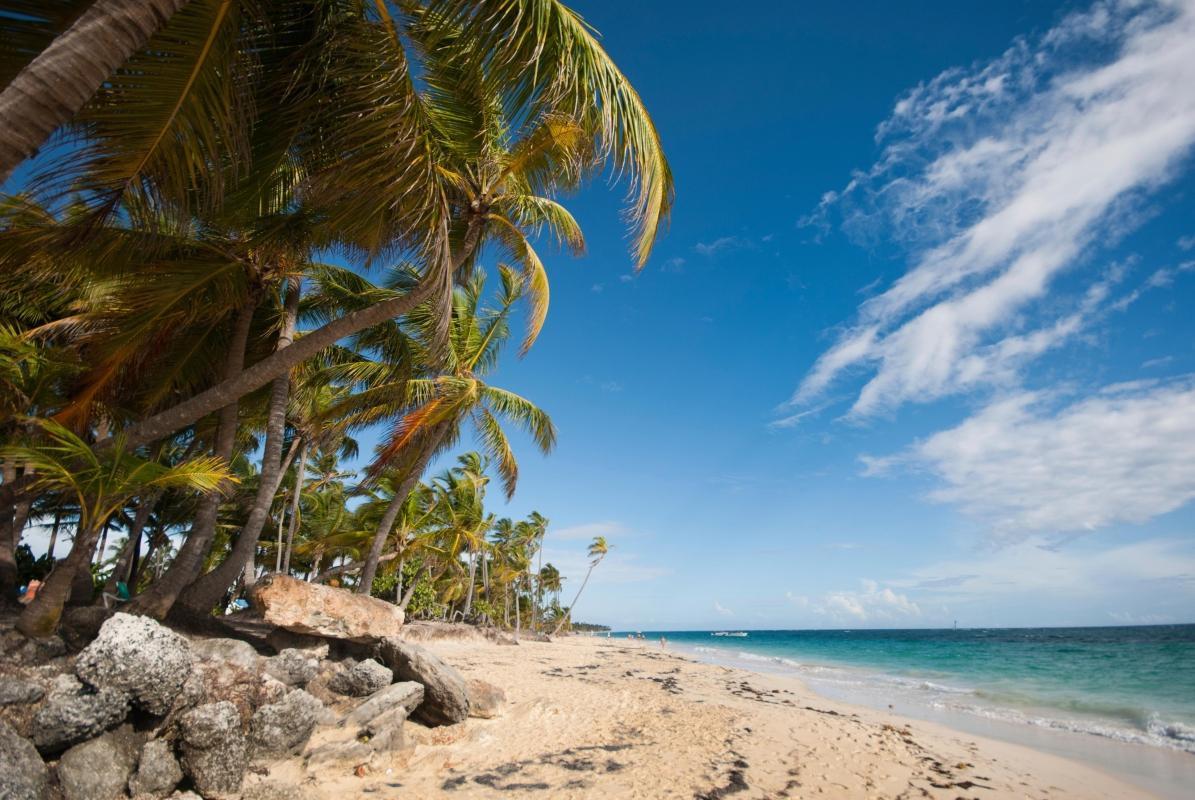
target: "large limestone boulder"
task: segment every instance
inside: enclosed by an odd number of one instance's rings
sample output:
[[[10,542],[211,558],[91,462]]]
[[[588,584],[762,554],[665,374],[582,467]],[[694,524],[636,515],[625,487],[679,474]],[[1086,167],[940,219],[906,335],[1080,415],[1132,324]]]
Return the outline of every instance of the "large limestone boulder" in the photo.
[[[111,732],[72,747],[63,754],[58,764],[57,775],[65,800],[111,800],[122,796],[136,763],[138,748],[137,738],[127,726],[122,730]]]
[[[129,781],[129,794],[133,797],[163,798],[169,795],[183,778],[183,772],[173,752],[169,742],[163,739],[155,739],[145,743],[141,751],[136,772]]]
[[[318,672],[320,665],[319,658],[308,651],[294,648],[284,648],[277,655],[266,659],[265,668],[266,673],[285,684],[289,686],[303,687],[314,678]]]
[[[182,637],[147,617],[117,613],[104,623],[97,638],[80,653],[75,664],[76,674],[86,683],[95,687],[121,690],[129,694],[135,705],[155,715],[165,714],[172,706],[189,674],[193,659],[189,644]]]
[[[328,686],[331,690],[344,695],[359,697],[370,695],[391,684],[394,676],[392,670],[372,659],[366,659],[341,672],[336,673],[329,682]]]
[[[249,737],[255,757],[277,756],[300,751],[307,742],[323,709],[323,704],[317,699],[299,688],[287,694],[281,702],[265,705],[259,708],[251,720]]]
[[[61,675],[56,680],[45,703],[38,709],[32,720],[32,739],[41,753],[56,753],[70,746],[94,737],[120,724],[129,713],[129,694],[119,689],[107,688],[91,691],[82,686],[72,675]]]
[[[33,744],[19,735],[8,723],[0,718],[0,800],[42,800],[48,796],[48,770]]]
[[[504,691],[500,688],[483,680],[477,679],[470,679],[465,683],[469,702],[469,716],[477,718],[489,719],[502,715],[506,702],[506,696]]]
[[[422,684],[410,681],[393,684],[377,692],[349,714],[344,720],[345,724],[352,726],[362,726],[379,716],[396,708],[401,708],[404,715],[408,715],[423,703],[425,693]]]
[[[183,769],[191,778],[197,790],[205,797],[221,797],[234,795],[239,792],[247,765],[247,743],[241,728],[241,718],[235,705],[227,700],[200,706],[187,712],[179,720]]]
[[[396,636],[404,623],[404,614],[397,606],[382,600],[336,588],[311,583],[280,575],[272,575],[257,581],[250,592],[251,603],[267,623],[298,633],[368,643],[380,637]]]
[[[468,695],[464,678],[458,671],[424,648],[395,638],[387,638],[376,647],[379,660],[391,669],[400,681],[414,681],[422,684],[425,690],[424,700],[414,711],[412,718],[431,726],[449,725],[461,722],[467,718],[469,711]]]
[[[191,649],[196,656],[203,659],[228,662],[248,672],[260,671],[262,665],[262,661],[253,646],[246,642],[241,640],[227,638],[199,638],[191,641]]]

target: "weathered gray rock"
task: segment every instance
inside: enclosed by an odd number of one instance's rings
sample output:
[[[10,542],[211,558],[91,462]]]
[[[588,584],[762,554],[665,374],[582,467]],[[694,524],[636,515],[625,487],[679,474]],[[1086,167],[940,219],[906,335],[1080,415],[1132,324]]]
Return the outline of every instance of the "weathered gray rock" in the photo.
[[[136,706],[154,714],[165,714],[175,701],[189,673],[192,662],[190,647],[186,640],[148,617],[117,613],[104,623],[97,638],[78,655],[75,667],[76,674],[85,682],[95,687],[119,689],[128,693]]]
[[[141,751],[136,772],[129,781],[129,794],[134,797],[144,797],[161,798],[171,793],[183,778],[183,772],[173,752],[169,742],[163,739],[155,739],[145,743]]]
[[[469,717],[489,719],[502,715],[506,701],[506,695],[502,689],[483,680],[477,679],[470,679],[465,682],[469,701]]]
[[[403,610],[389,602],[337,588],[306,582],[280,575],[271,575],[257,581],[250,591],[250,601],[266,622],[294,632],[368,643],[376,638],[398,635],[404,620]]]
[[[65,800],[111,800],[122,797],[136,763],[137,753],[136,737],[127,728],[121,731],[111,732],[72,747],[63,754],[57,766],[57,775]]]
[[[373,695],[345,717],[345,724],[352,726],[362,726],[379,716],[395,708],[403,708],[404,714],[408,715],[423,702],[425,693],[423,684],[411,681],[392,684]]]
[[[294,648],[282,649],[276,656],[268,658],[265,663],[265,672],[287,685],[303,687],[316,676],[319,669],[319,658],[307,651]]]
[[[22,737],[4,720],[0,719],[0,800],[41,800],[48,796],[48,770],[32,742]]]
[[[358,740],[367,743],[376,752],[392,752],[401,749],[404,745],[404,727],[407,717],[407,711],[401,707],[396,707],[376,717],[364,725],[357,733]]]
[[[247,723],[266,695],[266,689],[260,673],[247,671],[234,663],[217,660],[198,659],[194,663],[179,695],[175,708],[189,708],[226,700],[234,704],[243,723]]]
[[[467,718],[469,710],[467,691],[464,679],[458,671],[422,647],[394,638],[389,638],[381,641],[377,648],[379,658],[402,681],[415,681],[423,685],[425,692],[424,700],[412,714],[412,718],[432,726],[456,724]]]
[[[35,664],[41,664],[52,659],[65,655],[67,651],[66,643],[56,634],[45,638],[28,639],[18,634],[15,648],[5,654],[16,663]]]
[[[244,670],[251,672],[261,670],[262,660],[250,643],[241,640],[226,638],[199,638],[190,642],[192,653],[197,657],[212,660],[218,660],[234,664]]]
[[[129,713],[129,695],[123,691],[113,688],[105,688],[94,691],[88,690],[71,677],[63,675],[57,679],[45,703],[35,714],[32,721],[33,741],[41,753],[56,753],[70,746],[94,737],[120,724]]]
[[[356,764],[368,761],[373,754],[374,750],[370,745],[355,740],[330,742],[312,750],[307,754],[306,766],[309,771],[321,766],[331,763],[346,762]]]
[[[329,641],[321,637],[307,634],[302,634],[280,628],[272,628],[266,638],[267,644],[280,654],[283,650],[292,649],[298,650],[317,660],[328,658],[330,651]]]
[[[40,685],[32,682],[10,677],[0,678],[0,706],[17,705],[24,705],[39,701],[45,694],[44,688]]]
[[[247,765],[247,743],[241,728],[241,721],[236,706],[227,700],[200,706],[185,713],[179,721],[183,770],[193,781],[197,790],[205,797],[219,797],[236,793],[240,788]]]
[[[201,796],[191,791],[176,791],[168,797],[172,800],[205,800]]]
[[[391,684],[394,677],[392,670],[372,659],[366,659],[335,675],[329,683],[329,688],[333,691],[350,696],[363,696],[370,695]]]
[[[262,706],[251,719],[249,739],[255,756],[275,756],[300,751],[307,742],[324,707],[320,701],[300,688],[289,693],[281,702]]]

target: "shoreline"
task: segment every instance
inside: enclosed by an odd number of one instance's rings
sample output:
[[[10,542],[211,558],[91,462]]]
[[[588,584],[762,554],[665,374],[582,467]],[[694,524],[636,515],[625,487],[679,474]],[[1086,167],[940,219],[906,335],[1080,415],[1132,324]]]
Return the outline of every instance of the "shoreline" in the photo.
[[[852,691],[802,674],[773,658],[744,659],[731,652],[687,643],[675,644],[670,639],[668,647],[701,663],[731,667],[751,672],[791,677],[816,695],[831,700],[939,725],[959,735],[977,736],[1049,753],[1107,773],[1166,800],[1184,800],[1195,781],[1195,756],[1181,748],[1136,741],[1129,741],[1085,731],[1063,729],[1005,718],[987,717],[957,709],[937,708],[905,696],[880,698],[882,687],[878,685]],[[885,675],[858,668],[857,673],[864,678]],[[843,665],[834,669],[849,669]]]
[[[508,700],[503,714],[493,719],[473,719],[448,728],[407,727],[410,747],[390,758],[353,769],[322,767],[313,775],[297,760],[277,765],[270,772],[304,782],[320,797],[368,796],[399,786],[413,796],[490,797],[508,794],[549,797],[709,798],[722,797],[922,797],[1143,798],[1160,796],[1082,763],[910,717],[841,702],[812,692],[799,678],[707,663],[654,644],[573,635],[548,643],[525,641],[516,648],[487,642],[438,640],[424,644],[469,678],[481,678],[503,688]]]

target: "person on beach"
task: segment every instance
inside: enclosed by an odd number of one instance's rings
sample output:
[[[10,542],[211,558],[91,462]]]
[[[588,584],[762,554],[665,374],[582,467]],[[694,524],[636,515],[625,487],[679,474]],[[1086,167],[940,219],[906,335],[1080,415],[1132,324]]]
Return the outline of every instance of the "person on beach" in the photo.
[[[666,649],[667,643],[666,637],[662,636],[660,638],[660,643],[661,649]]]

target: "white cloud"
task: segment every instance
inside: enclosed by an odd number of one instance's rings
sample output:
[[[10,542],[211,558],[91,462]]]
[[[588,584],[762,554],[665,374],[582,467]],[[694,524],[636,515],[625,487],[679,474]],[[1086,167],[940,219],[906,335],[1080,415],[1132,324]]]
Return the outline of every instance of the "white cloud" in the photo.
[[[708,243],[702,242],[697,243],[694,247],[695,251],[702,256],[711,257],[721,252],[739,249],[748,246],[749,243],[737,236],[722,236]]]
[[[590,540],[596,536],[604,536],[608,538],[621,538],[631,533],[628,527],[620,522],[609,520],[581,524],[559,528],[549,529],[548,536],[552,541]]]
[[[1130,225],[1123,211],[1135,198],[1175,178],[1195,139],[1195,1],[1135,2],[1111,0],[1069,17],[1038,40],[1018,40],[1001,58],[969,70],[950,70],[907,94],[878,132],[886,147],[878,163],[838,193],[828,193],[820,212],[843,209],[847,229],[910,239],[915,252],[911,268],[886,291],[862,304],[858,319],[817,362],[793,398],[802,404],[819,395],[848,368],[874,370],[850,411],[859,416],[984,385],[1007,385],[1022,364],[1070,338],[1099,303],[1084,297],[1076,309],[1026,332],[1018,329],[1061,271],[1072,267],[1113,228]]]
[[[1184,236],[1179,238],[1176,243],[1179,248],[1184,251],[1187,251],[1195,248],[1195,235],[1190,235],[1188,236]]]
[[[713,608],[715,612],[722,616],[733,616],[735,612],[721,605],[718,601],[714,601]]]
[[[875,581],[863,579],[861,591],[836,591],[827,593],[817,600],[786,591],[786,597],[792,605],[804,611],[828,618],[838,623],[889,622],[921,616],[921,608],[905,595],[894,591],[888,587],[882,587]]]
[[[865,459],[867,474],[877,474],[901,464],[925,466],[943,482],[930,495],[932,500],[955,504],[984,522],[999,539],[1015,540],[1033,533],[1073,533],[1090,531],[1116,523],[1141,523],[1182,506],[1195,497],[1195,384],[1188,380],[1175,383],[1139,382],[1108,387],[1094,396],[1059,407],[1050,395],[1023,391],[993,402],[958,426],[937,433],[897,457]]]
[[[591,291],[595,293],[601,293],[604,289],[604,285],[600,283],[596,283],[591,286]]]
[[[624,274],[619,276],[619,281],[623,283],[629,283],[633,281],[635,277],[633,274]]]

